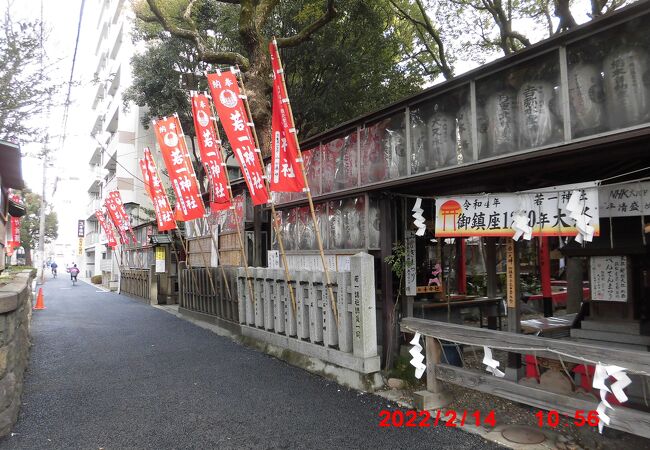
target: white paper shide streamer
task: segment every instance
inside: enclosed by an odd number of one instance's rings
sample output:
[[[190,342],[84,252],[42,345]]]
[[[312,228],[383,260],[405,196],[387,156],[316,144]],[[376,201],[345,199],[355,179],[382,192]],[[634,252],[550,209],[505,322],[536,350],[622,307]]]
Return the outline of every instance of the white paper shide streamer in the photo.
[[[498,377],[505,377],[505,373],[498,369],[500,362],[494,359],[490,348],[486,346],[483,346],[484,352],[484,357],[482,362],[486,365],[486,371],[487,371]]]
[[[522,236],[526,240],[532,240],[532,233],[533,229],[529,224],[529,218],[525,211],[520,211],[514,212],[512,227],[515,231],[513,238],[515,241],[519,240]]]
[[[581,244],[585,241],[592,242],[595,229],[588,223],[593,219],[582,212],[584,212],[580,202],[581,192],[580,190],[573,190],[565,209],[568,213],[569,217],[575,220],[575,226],[578,230],[578,234],[576,236],[576,242]]]
[[[423,362],[425,358],[422,352],[423,347],[420,344],[420,333],[416,331],[414,338],[409,342],[413,346],[409,352],[413,357],[410,362],[415,368],[415,374],[416,378],[420,379],[426,369],[426,366]]]
[[[599,420],[598,427],[601,435],[604,425],[610,425],[610,419],[606,412],[606,408],[614,409],[606,399],[608,393],[612,393],[619,403],[625,403],[628,399],[623,390],[632,383],[626,372],[627,369],[613,365],[604,365],[598,364],[596,367],[592,384],[593,388],[600,390],[600,396],[601,400],[596,410],[598,412]],[[606,383],[609,377],[613,377],[616,381],[608,387]]]
[[[417,198],[415,202],[414,206],[412,210],[415,213],[411,216],[415,219],[413,224],[419,229],[415,232],[417,236],[423,236],[426,230],[425,220],[422,213],[425,211],[421,208],[422,198]]]

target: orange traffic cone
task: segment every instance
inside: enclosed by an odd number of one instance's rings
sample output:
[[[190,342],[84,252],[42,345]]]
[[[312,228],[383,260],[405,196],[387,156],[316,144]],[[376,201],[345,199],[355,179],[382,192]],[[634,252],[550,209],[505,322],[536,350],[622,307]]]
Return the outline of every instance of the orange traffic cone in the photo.
[[[42,290],[42,288],[39,288],[39,292],[38,292],[36,304],[33,309],[35,310],[39,310],[46,309],[45,305],[44,304],[44,298]]]

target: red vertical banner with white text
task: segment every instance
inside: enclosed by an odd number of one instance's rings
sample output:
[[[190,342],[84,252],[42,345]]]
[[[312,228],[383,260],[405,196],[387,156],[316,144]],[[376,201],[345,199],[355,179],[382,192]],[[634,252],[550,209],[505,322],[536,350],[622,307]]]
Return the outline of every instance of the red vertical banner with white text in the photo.
[[[111,227],[109,223],[107,223],[106,218],[103,213],[98,209],[95,213],[97,219],[107,238],[109,247],[114,248],[117,246],[117,242],[115,236]]]
[[[106,205],[109,211],[109,214],[122,238],[123,243],[128,243],[128,239],[127,230],[131,235],[134,244],[137,242],[135,235],[131,227],[130,220],[124,208],[120,192],[116,190],[109,192],[106,201]]]
[[[272,158],[270,188],[272,192],[302,192],[305,187],[304,179],[298,157],[298,150],[295,136],[296,130],[292,127],[288,97],[283,80],[283,73],[280,62],[278,50],[274,40],[269,45],[273,74],[272,132],[271,154]]]
[[[219,72],[207,75],[208,82],[215,107],[234,153],[239,163],[254,205],[262,205],[269,202],[269,194],[264,183],[262,167],[257,153],[261,150],[255,148],[255,143],[251,130],[252,123],[248,117],[241,95],[237,79],[233,71]]]
[[[188,221],[204,217],[205,211],[201,197],[199,188],[182,130],[177,115],[154,121],[154,129],[164,162],[169,173],[170,181],[175,193],[178,207],[179,220]]]
[[[113,196],[109,194],[105,200],[105,205],[107,212],[109,218],[118,232],[120,236],[121,243],[124,244],[128,243],[128,237],[126,233],[123,225],[122,220],[117,211],[118,207]]]
[[[196,134],[201,156],[201,161],[209,178],[211,188],[210,197],[210,206],[212,210],[221,210],[229,208],[231,204],[230,194],[228,188],[228,180],[225,172],[226,168],[222,161],[221,150],[221,142],[217,140],[216,132],[214,127],[214,123],[211,119],[211,112],[209,100],[206,95],[195,93],[192,97],[192,110]]]
[[[143,172],[146,172],[145,181],[150,198],[153,204],[156,215],[157,223],[157,227],[159,231],[173,230],[177,228],[172,209],[165,191],[152,155],[149,148],[144,148],[144,159],[139,162],[144,166]]]

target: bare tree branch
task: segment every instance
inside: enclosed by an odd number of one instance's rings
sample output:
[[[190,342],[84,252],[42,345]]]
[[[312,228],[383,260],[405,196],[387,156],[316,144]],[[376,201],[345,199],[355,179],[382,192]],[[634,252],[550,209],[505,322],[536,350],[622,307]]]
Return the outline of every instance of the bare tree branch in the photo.
[[[292,36],[284,38],[278,38],[277,43],[278,47],[291,47],[296,46],[309,39],[312,34],[313,34],[332,20],[336,15],[335,0],[328,0],[326,12],[319,18],[311,24],[306,27],[298,33]]]
[[[239,53],[233,52],[216,52],[208,49],[190,18],[190,25],[195,29],[185,29],[175,25],[163,14],[158,5],[156,0],[146,0],[148,5],[156,20],[164,29],[176,37],[190,41],[195,44],[199,59],[205,62],[213,64],[224,64],[239,65],[245,71],[250,67],[250,63],[248,59]],[[136,16],[141,20],[151,22],[151,16],[136,11]],[[184,16],[188,16],[195,1],[191,1],[186,10]]]

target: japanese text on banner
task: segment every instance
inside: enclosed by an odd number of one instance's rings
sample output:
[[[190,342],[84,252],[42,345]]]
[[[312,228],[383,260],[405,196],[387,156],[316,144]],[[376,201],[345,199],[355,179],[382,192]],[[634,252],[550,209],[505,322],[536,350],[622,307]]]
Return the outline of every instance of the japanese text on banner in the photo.
[[[159,231],[171,230],[176,229],[176,222],[163,185],[160,179],[155,162],[149,148],[145,148],[144,153],[144,158],[141,162],[146,189],[154,206],[157,222],[157,227]]]
[[[528,225],[532,227],[532,236],[576,236],[578,229],[566,208],[574,189],[570,186],[563,186],[544,192],[500,193],[477,195],[462,195],[450,197],[436,197],[435,236],[441,237],[498,236],[511,237],[514,233],[512,226],[515,213],[523,212],[528,219]],[[579,202],[582,214],[592,219],[590,223],[595,228],[594,235],[600,235],[598,208],[598,191],[596,187],[577,189],[580,193]]]
[[[239,163],[254,205],[266,204],[270,199],[264,182],[262,168],[256,152],[255,143],[249,125],[251,123],[247,115],[246,110],[240,95],[240,90],[236,76],[231,70],[207,75],[208,82],[215,107],[234,153]]]
[[[301,192],[305,186],[302,169],[298,161],[298,150],[294,133],[296,129],[292,129],[288,96],[283,83],[283,75],[277,47],[274,40],[270,42],[269,47],[273,72],[272,134],[272,160],[271,191],[278,192]]]
[[[196,94],[192,96],[192,110],[197,139],[201,156],[201,161],[209,178],[211,189],[211,201],[210,206],[212,210],[227,209],[231,205],[226,169],[223,164],[221,153],[221,144],[217,139],[214,123],[211,119],[211,113],[209,100],[204,94]]]
[[[175,194],[180,213],[180,220],[187,221],[202,218],[205,212],[198,185],[182,131],[178,118],[174,115],[154,122],[154,129],[157,139]]]

